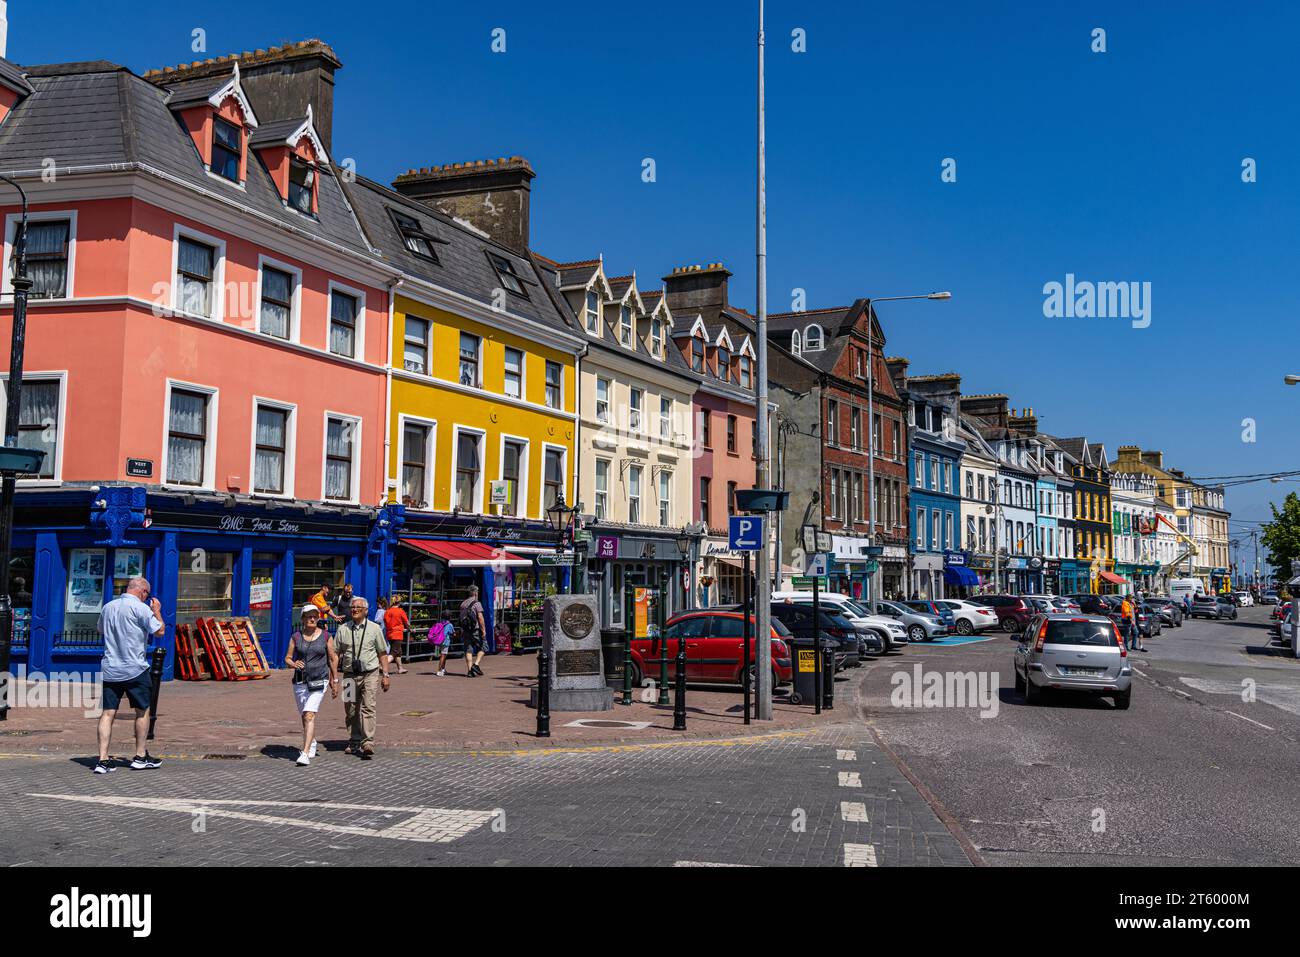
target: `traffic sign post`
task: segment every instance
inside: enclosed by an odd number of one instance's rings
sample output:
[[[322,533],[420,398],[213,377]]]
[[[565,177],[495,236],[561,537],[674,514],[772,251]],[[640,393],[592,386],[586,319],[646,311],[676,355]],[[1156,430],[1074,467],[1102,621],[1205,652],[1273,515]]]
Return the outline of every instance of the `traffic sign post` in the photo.
[[[729,545],[732,550],[747,552],[758,551],[764,541],[766,521],[764,517],[760,515],[750,516],[730,516],[729,521]]]

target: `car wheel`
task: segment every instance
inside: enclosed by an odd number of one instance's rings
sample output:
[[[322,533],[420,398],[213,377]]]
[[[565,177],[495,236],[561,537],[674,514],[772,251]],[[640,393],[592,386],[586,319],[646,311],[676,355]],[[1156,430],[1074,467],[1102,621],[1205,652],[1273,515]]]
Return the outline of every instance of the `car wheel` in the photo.
[[[1009,617],[1004,619],[1003,626],[1006,631],[1013,635],[1017,634],[1021,631],[1023,626],[1016,618]]]
[[[908,632],[908,637],[910,642],[921,642],[927,640],[926,630],[921,625],[914,625],[909,627]]]
[[[1131,689],[1122,693],[1118,693],[1113,696],[1114,703],[1117,710],[1128,710],[1131,702]]]
[[[1035,686],[1026,675],[1024,682],[1024,699],[1026,704],[1035,706],[1042,704],[1043,691]]]
[[[973,630],[973,626],[969,620],[961,619],[956,622],[956,629],[958,634],[964,636],[968,636],[972,634]]]
[[[792,691],[789,696],[789,700],[791,704],[797,705],[801,704],[803,700],[801,695],[797,692]]]
[[[633,688],[640,688],[642,681],[642,674],[638,665],[634,661],[630,665],[632,680],[632,684]]]

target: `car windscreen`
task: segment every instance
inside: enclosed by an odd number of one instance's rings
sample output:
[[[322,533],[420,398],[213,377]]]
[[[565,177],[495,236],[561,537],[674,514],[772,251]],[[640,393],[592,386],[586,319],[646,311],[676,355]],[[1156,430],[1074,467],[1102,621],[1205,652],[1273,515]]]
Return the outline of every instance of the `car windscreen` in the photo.
[[[841,603],[842,608],[851,614],[858,617],[865,617],[871,614],[869,610],[856,602],[851,600],[848,600]]]
[[[822,612],[822,628],[828,627],[835,628],[851,632],[855,630],[855,627],[849,619],[842,615],[832,612]]]
[[[1067,645],[1113,646],[1116,644],[1113,627],[1110,623],[1095,622],[1086,620],[1048,620],[1044,644]]]

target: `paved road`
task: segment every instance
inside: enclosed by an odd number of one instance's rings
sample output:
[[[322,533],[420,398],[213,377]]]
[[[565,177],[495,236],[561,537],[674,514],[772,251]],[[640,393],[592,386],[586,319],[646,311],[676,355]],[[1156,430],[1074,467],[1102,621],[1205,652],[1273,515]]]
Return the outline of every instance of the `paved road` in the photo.
[[[872,665],[864,679],[863,716],[957,820],[986,862],[993,864],[1275,864],[1300,862],[1300,834],[1293,824],[1300,772],[1295,756],[1300,739],[1300,662],[1268,653],[1267,609],[1243,609],[1238,622],[1191,621],[1148,642],[1149,654],[1134,654],[1139,675],[1129,712],[1116,712],[1108,699],[1052,699],[1046,707],[1026,707],[1013,686],[1010,639],[948,648],[909,647],[909,660],[893,659]],[[918,661],[926,671],[998,673],[997,716],[983,717],[973,708],[900,708],[891,704],[895,673],[908,671]],[[1243,701],[1243,679],[1254,680],[1255,701]]]
[[[11,865],[104,864],[340,865],[361,862],[392,864],[633,865],[871,865],[969,863],[960,845],[859,724],[728,741],[514,754],[389,755],[365,764],[338,752],[301,769],[289,761],[254,756],[241,761],[177,761],[151,773],[122,770],[100,777],[75,761],[25,756],[0,761],[0,862]]]

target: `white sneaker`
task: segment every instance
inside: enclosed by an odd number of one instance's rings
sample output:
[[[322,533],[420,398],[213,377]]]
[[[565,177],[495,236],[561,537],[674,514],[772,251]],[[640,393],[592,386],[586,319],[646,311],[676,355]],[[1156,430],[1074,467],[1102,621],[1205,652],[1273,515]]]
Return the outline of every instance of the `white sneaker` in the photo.
[[[445,670],[440,670],[436,672],[436,676],[441,677],[445,676]]]
[[[301,752],[299,757],[295,763],[299,766],[308,766],[310,763],[310,758],[307,752]]]
[[[308,758],[314,758],[317,756],[318,744],[317,740],[313,740],[309,749],[308,754]]]

